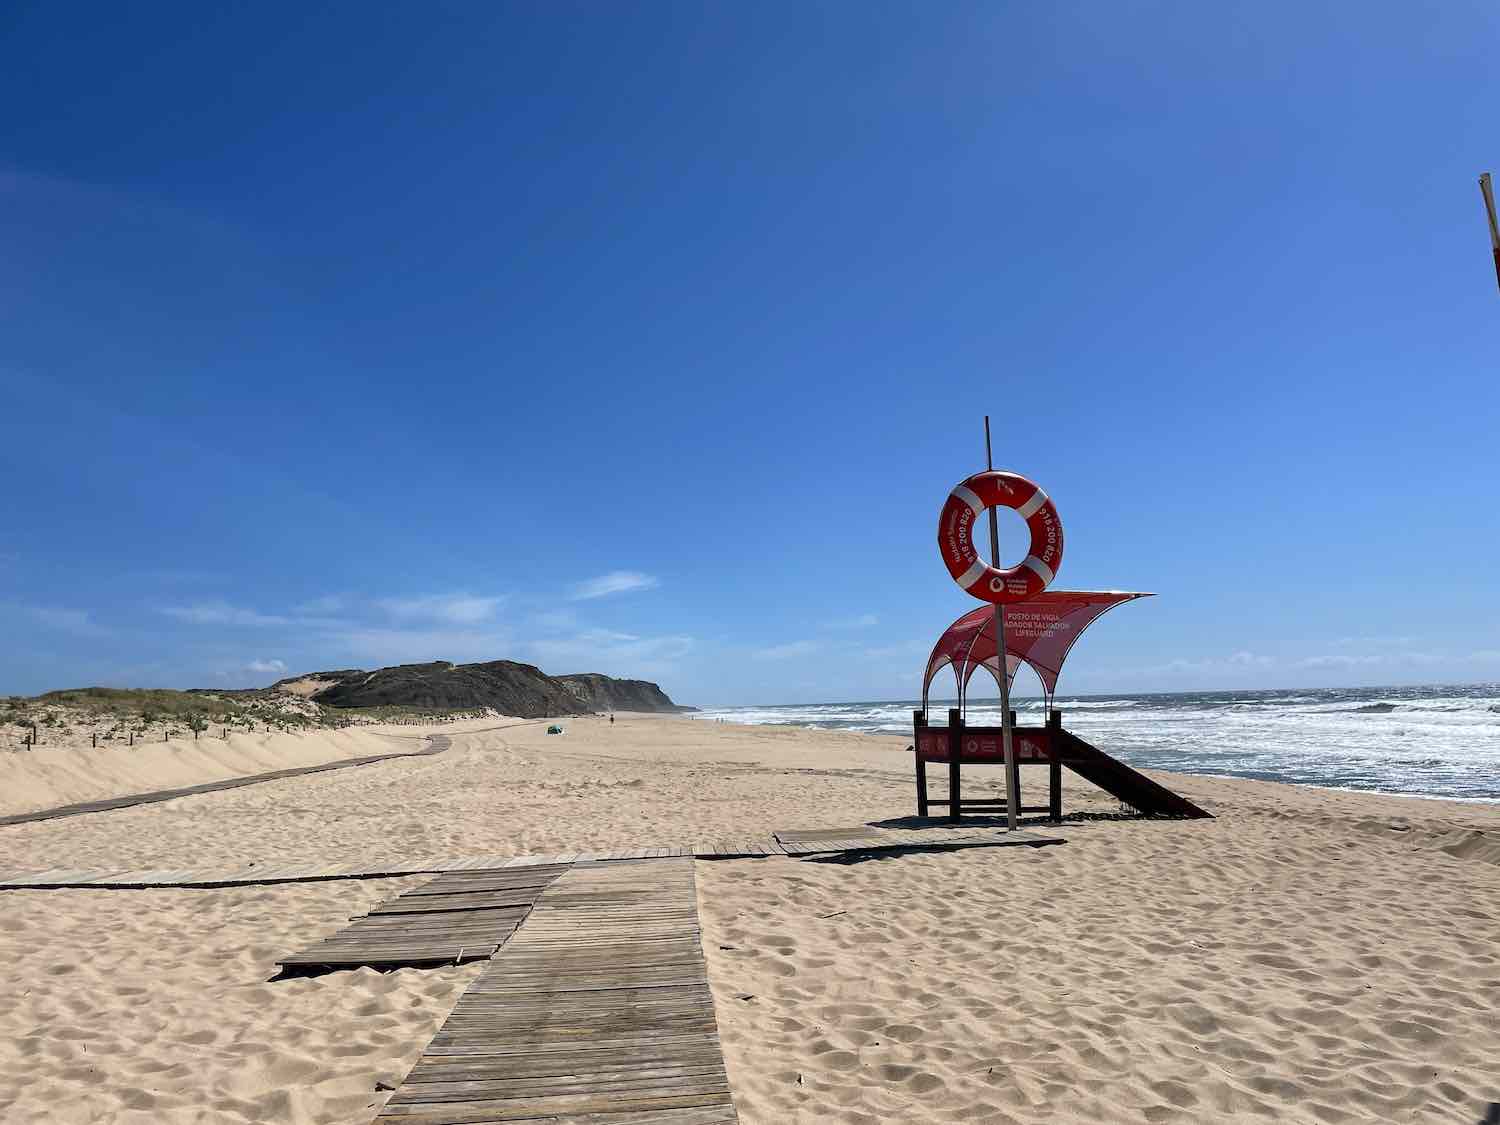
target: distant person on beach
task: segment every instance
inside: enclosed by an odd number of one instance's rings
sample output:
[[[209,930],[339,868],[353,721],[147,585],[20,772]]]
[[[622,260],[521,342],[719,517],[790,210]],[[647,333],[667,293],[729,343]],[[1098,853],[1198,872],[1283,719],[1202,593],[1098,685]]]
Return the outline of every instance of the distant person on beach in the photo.
[[[611,713],[609,717],[609,721],[612,726],[614,722],[614,715]]]

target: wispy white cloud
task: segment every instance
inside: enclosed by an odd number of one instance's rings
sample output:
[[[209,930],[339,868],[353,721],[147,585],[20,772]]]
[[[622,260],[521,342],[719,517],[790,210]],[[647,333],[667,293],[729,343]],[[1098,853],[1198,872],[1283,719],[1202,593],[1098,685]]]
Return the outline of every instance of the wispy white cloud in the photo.
[[[1394,675],[1405,669],[1425,669],[1500,662],[1500,650],[1475,650],[1466,652],[1399,647],[1412,639],[1394,637],[1372,638],[1343,638],[1329,643],[1329,647],[1340,650],[1292,658],[1277,659],[1243,650],[1225,656],[1194,659],[1180,658],[1165,663],[1117,670],[1119,675],[1132,678],[1180,675],[1201,678],[1274,669],[1287,673],[1329,671],[1384,670]],[[1385,651],[1347,651],[1367,647],[1377,648],[1390,645]]]
[[[853,617],[825,622],[823,628],[833,630],[857,630],[876,626],[879,622],[878,615],[868,613]]]
[[[859,659],[872,662],[893,661],[904,661],[919,662],[924,660],[930,653],[933,644],[930,640],[911,640],[887,645],[863,648],[857,651]]]
[[[222,585],[229,581],[229,577],[223,573],[199,570],[171,568],[151,568],[132,572],[122,576],[135,580],[169,585],[174,584],[198,584],[213,583]]]
[[[402,619],[416,619],[437,621],[460,625],[478,624],[493,619],[506,600],[504,596],[479,596],[467,593],[425,595],[413,597],[383,599],[377,604],[392,616]]]
[[[531,619],[533,624],[542,629],[550,631],[568,631],[578,629],[579,625],[578,615],[571,609],[548,610],[537,614]]]
[[[514,658],[513,638],[508,630],[495,628],[483,629],[449,628],[389,628],[369,627],[349,629],[329,637],[329,650],[363,667],[444,660],[460,663]]]
[[[752,659],[760,661],[777,661],[793,659],[810,655],[818,651],[821,647],[818,642],[811,640],[798,640],[751,651],[750,655]]]
[[[270,680],[285,678],[287,671],[287,665],[279,659],[265,659],[255,658],[233,667],[219,670],[213,674],[216,679],[228,685],[239,686],[263,686]]]
[[[1302,658],[1293,663],[1294,667],[1311,669],[1324,668],[1349,668],[1384,664],[1390,662],[1391,658],[1384,654],[1363,654],[1338,653],[1316,655]]]
[[[1329,643],[1334,652],[1310,655],[1294,662],[1292,667],[1312,669],[1347,669],[1371,667],[1388,667],[1394,669],[1405,667],[1423,668],[1485,662],[1485,650],[1478,650],[1465,653],[1427,646],[1418,647],[1418,639],[1407,636],[1342,637]]]
[[[1338,638],[1329,642],[1329,647],[1340,649],[1351,648],[1405,648],[1415,643],[1415,638],[1403,636],[1351,636]]]
[[[655,678],[673,673],[678,662],[695,650],[697,643],[693,637],[681,634],[643,636],[595,628],[570,637],[535,640],[520,647],[548,673],[597,672],[634,678]]]
[[[231,626],[254,627],[287,626],[298,623],[292,618],[284,615],[262,613],[256,610],[235,606],[223,601],[193,603],[189,605],[163,607],[160,612],[183,623],[198,626]]]
[[[1258,655],[1248,651],[1242,650],[1232,653],[1225,659],[1224,663],[1231,667],[1265,667],[1273,664],[1274,660],[1268,656]]]
[[[642,638],[633,634],[603,629],[590,629],[582,632],[574,639],[578,642],[585,644],[602,645],[606,644],[615,645],[639,642]]]
[[[1177,658],[1161,664],[1134,667],[1120,670],[1121,675],[1132,677],[1154,676],[1166,674],[1186,674],[1197,675],[1271,668],[1277,663],[1270,657],[1245,650],[1240,650],[1223,657],[1209,657],[1197,659]]]
[[[1397,652],[1361,654],[1340,653],[1309,656],[1296,661],[1292,666],[1299,668],[1348,668],[1378,666],[1399,666],[1404,665],[1431,666],[1448,662],[1455,659],[1446,653],[1415,650],[1395,651]]]
[[[655,588],[659,585],[659,579],[654,576],[639,572],[619,570],[577,583],[571,595],[574,600],[587,600],[611,595]]]
[[[75,608],[48,606],[27,606],[20,607],[25,614],[38,623],[47,628],[84,636],[90,636],[102,634],[105,630],[94,621],[90,611]]]
[[[321,615],[337,614],[343,611],[349,606],[349,600],[346,596],[339,594],[330,594],[302,602],[295,607],[295,611],[300,614]]]

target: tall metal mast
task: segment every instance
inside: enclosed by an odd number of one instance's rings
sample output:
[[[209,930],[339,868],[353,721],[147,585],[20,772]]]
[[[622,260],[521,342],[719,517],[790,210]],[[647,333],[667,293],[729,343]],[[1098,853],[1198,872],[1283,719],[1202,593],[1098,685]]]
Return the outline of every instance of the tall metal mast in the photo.
[[[1008,829],[1014,831],[1018,821],[1018,777],[1013,745],[1010,700],[1010,681],[1006,643],[1005,611],[1003,603],[994,603],[994,618],[997,648],[998,675],[1002,714],[1002,741],[1006,778],[1007,822]],[[998,540],[998,523],[996,507],[990,507],[989,514],[991,563],[997,570],[1001,567]],[[989,415],[984,418],[987,469],[993,470]]]

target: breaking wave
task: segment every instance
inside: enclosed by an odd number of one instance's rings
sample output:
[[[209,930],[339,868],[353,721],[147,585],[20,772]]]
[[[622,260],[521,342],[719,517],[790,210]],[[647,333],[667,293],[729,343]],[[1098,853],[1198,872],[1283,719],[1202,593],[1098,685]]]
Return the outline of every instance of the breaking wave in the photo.
[[[1056,704],[1069,728],[1137,766],[1363,790],[1478,800],[1500,800],[1500,684],[1398,688],[1059,697]],[[916,699],[873,702],[730,708],[701,712],[697,718],[747,723],[773,723],[909,737]],[[973,700],[967,717],[974,724],[999,724],[998,700]],[[1039,698],[1017,698],[1012,701],[1021,723],[1037,723],[1044,705]],[[933,700],[930,720],[941,725],[953,701]]]

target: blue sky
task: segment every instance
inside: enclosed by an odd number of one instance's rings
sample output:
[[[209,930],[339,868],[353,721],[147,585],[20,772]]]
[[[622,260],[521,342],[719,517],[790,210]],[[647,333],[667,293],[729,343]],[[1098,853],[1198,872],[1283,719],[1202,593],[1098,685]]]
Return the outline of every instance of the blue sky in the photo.
[[[0,103],[16,108],[0,137],[0,693],[83,685],[251,685],[309,669],[493,657],[657,679],[680,701],[715,704],[911,697],[933,638],[974,603],[950,581],[934,545],[938,511],[951,486],[982,466],[982,414],[995,415],[997,463],[1032,476],[1055,498],[1069,539],[1058,587],[1147,589],[1161,596],[1114,612],[1074,652],[1064,692],[1500,679],[1496,590],[1500,307],[1475,177],[1500,163],[1495,6],[1088,4],[94,6],[19,3],[0,16]]]

